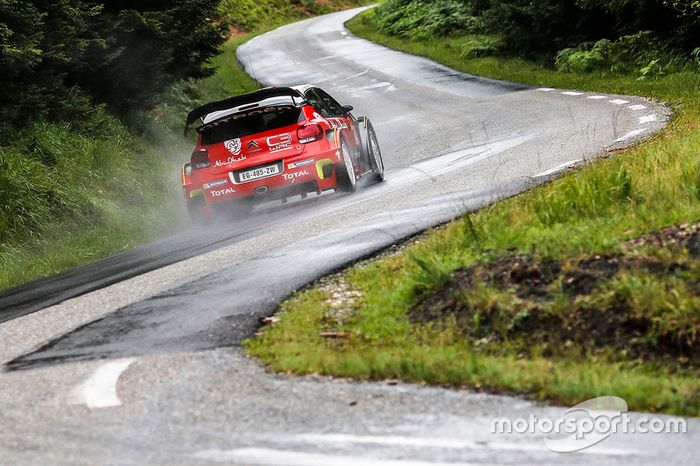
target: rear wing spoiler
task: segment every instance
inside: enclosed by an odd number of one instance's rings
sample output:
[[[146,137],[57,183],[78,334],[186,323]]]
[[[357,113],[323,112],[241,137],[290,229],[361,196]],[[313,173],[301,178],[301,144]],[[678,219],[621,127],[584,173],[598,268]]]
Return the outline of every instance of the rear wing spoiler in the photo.
[[[230,109],[248,104],[252,104],[268,98],[286,96],[303,98],[303,96],[298,90],[288,87],[271,87],[264,88],[255,92],[240,95],[209,103],[194,109],[188,114],[185,125],[184,134],[186,135],[190,127],[196,120],[214,112]]]

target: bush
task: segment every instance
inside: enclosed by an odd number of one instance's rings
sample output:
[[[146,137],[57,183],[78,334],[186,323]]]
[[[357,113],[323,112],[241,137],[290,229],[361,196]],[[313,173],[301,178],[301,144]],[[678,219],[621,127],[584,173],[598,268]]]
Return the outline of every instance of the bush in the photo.
[[[555,65],[559,70],[564,71],[582,73],[602,69],[607,67],[608,63],[600,51],[595,49],[589,50],[580,50],[568,48],[561,51],[557,54],[555,61]]]
[[[462,43],[460,55],[467,59],[497,55],[502,46],[502,42],[496,37],[480,35],[471,35]]]
[[[472,10],[468,4],[454,0],[431,0],[416,2],[409,0],[389,0],[380,7],[377,12],[378,26],[381,30],[390,34],[416,39],[455,35],[466,33],[477,33],[483,30],[483,23],[471,14]]]
[[[619,62],[636,64],[636,69],[666,55],[648,56],[658,51],[670,51],[686,57],[700,41],[700,12],[696,3],[684,0],[632,0],[621,2],[598,0],[389,0],[376,10],[379,30],[387,33],[414,39],[421,39],[470,34],[498,35],[501,40],[498,45],[498,52],[533,57],[551,57],[558,49],[575,48],[564,54],[559,61],[561,67],[591,71]],[[606,42],[612,49],[603,51],[600,40],[606,37],[616,40]],[[590,43],[598,47],[583,48],[575,44]]]
[[[574,48],[566,48],[556,54],[555,65],[558,70],[580,73],[605,70],[617,73],[627,73],[639,71],[641,78],[654,77],[685,70],[693,65],[690,59],[671,49],[668,44],[660,39],[652,31],[641,31],[635,34],[623,36],[615,41],[603,39],[593,43],[583,43]]]

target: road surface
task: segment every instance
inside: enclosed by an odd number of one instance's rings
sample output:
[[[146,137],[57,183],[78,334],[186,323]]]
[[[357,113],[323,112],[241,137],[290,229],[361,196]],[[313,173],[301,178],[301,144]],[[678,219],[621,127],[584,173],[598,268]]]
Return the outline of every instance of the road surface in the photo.
[[[556,416],[562,408],[545,408],[521,399],[401,384],[362,383],[314,377],[294,378],[270,374],[240,351],[240,342],[254,333],[259,319],[272,313],[283,298],[317,278],[469,210],[522,191],[565,169],[629,144],[663,127],[669,110],[645,99],[523,86],[466,76],[427,60],[388,50],[353,36],[342,26],[358,9],[299,22],[262,35],[239,48],[239,59],[262,83],[279,85],[312,82],[372,119],[384,152],[387,181],[350,195],[327,195],[282,205],[263,205],[252,218],[206,231],[193,229],[89,267],[23,287],[0,298],[0,361],[5,369],[0,375],[0,456],[2,464],[257,464],[304,465],[577,464],[590,460],[602,464],[691,462],[700,439],[697,421],[690,421],[688,435],[616,435],[581,453],[557,454],[548,450],[538,435],[491,435],[488,421],[495,417]]]

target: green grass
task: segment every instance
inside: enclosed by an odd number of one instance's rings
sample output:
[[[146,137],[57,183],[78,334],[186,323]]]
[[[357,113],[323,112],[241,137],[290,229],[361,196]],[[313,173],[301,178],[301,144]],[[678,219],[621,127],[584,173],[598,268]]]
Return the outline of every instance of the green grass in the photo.
[[[222,0],[219,8],[221,15],[238,28],[250,32],[260,32],[284,24],[313,16],[350,8],[372,2],[365,0],[301,0],[297,2],[292,2],[288,0]]]
[[[214,75],[200,83],[200,88],[205,96],[211,96],[234,95],[254,91],[260,87],[258,83],[249,75],[245,71],[237,59],[236,55],[236,51],[239,46],[253,37],[272,28],[273,27],[253,33],[249,33],[236,37],[234,37],[227,41],[222,48],[222,53],[212,61],[212,65],[216,71]]]
[[[525,393],[534,398],[564,405],[570,405],[592,397],[614,394],[625,399],[632,409],[695,416],[700,415],[698,395],[700,384],[696,373],[682,373],[651,365],[625,362],[607,363],[592,359],[583,361],[520,356],[516,354],[495,355],[482,353],[456,336],[461,332],[449,325],[441,329],[416,327],[408,324],[394,293],[388,293],[384,286],[363,288],[366,300],[358,307],[356,320],[342,327],[329,326],[329,310],[322,305],[329,296],[317,290],[302,293],[284,304],[280,313],[281,322],[265,329],[263,336],[247,342],[248,351],[268,364],[273,370],[290,374],[318,373],[366,380],[399,379],[411,382],[454,386],[495,393]],[[336,340],[319,337],[320,331],[349,331],[349,338]],[[354,282],[358,278],[350,275]]]
[[[248,350],[276,370],[299,374],[315,372],[368,379],[399,378],[411,381],[462,386],[495,392],[522,393],[541,400],[570,405],[600,394],[625,397],[632,409],[700,416],[700,362],[696,356],[700,347],[700,263],[688,249],[649,245],[630,247],[625,242],[663,227],[700,221],[700,73],[686,72],[640,81],[636,75],[562,73],[525,60],[488,57],[470,58],[469,48],[477,38],[468,37],[413,41],[391,37],[376,31],[371,13],[349,22],[354,33],[393,48],[428,57],[467,73],[543,86],[645,96],[669,103],[675,110],[674,117],[666,129],[646,143],[608,159],[600,160],[545,186],[501,202],[431,232],[423,240],[390,257],[350,268],[341,279],[362,296],[350,305],[352,318],[337,323],[325,289],[315,288],[301,293],[283,305],[280,322],[264,330],[263,336],[247,343]],[[524,255],[533,263],[552,260],[574,269],[578,260],[597,254],[682,265],[676,272],[650,273],[642,267],[633,267],[602,281],[593,292],[576,297],[566,293],[561,279],[548,286],[549,298],[520,298],[513,287],[488,284],[453,289],[455,315],[424,323],[410,318],[413,311],[444,291],[455,271],[493,265],[505,256]],[[543,325],[549,316],[566,322],[578,315],[598,315],[606,312],[627,322],[649,323],[640,335],[632,337],[621,332],[611,343],[593,344],[573,325],[572,341],[530,337],[534,333],[558,332]],[[350,338],[329,340],[318,337],[320,331],[348,331]],[[665,340],[685,345],[687,355],[681,357],[662,345]],[[518,330],[518,321],[533,314],[535,327]],[[640,355],[633,348],[645,348]]]
[[[0,147],[0,264],[0,288],[6,288],[39,277],[44,276],[128,249],[185,220],[176,200],[179,194],[174,177],[156,176],[177,169],[170,158],[146,139],[136,136],[117,120],[98,110],[91,118],[100,121],[99,133],[88,137],[75,131],[66,123],[38,123],[26,129],[20,138],[11,145]]]

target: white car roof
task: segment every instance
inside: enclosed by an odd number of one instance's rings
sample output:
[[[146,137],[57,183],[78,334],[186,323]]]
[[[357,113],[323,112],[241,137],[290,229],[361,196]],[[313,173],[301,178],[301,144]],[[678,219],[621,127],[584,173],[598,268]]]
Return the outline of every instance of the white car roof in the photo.
[[[256,103],[258,107],[266,107],[282,105],[296,105],[301,103],[302,99],[297,97],[287,96],[278,96],[262,100]],[[233,114],[238,113],[244,108],[249,111],[254,104],[247,104],[211,113],[202,118],[203,125]]]

